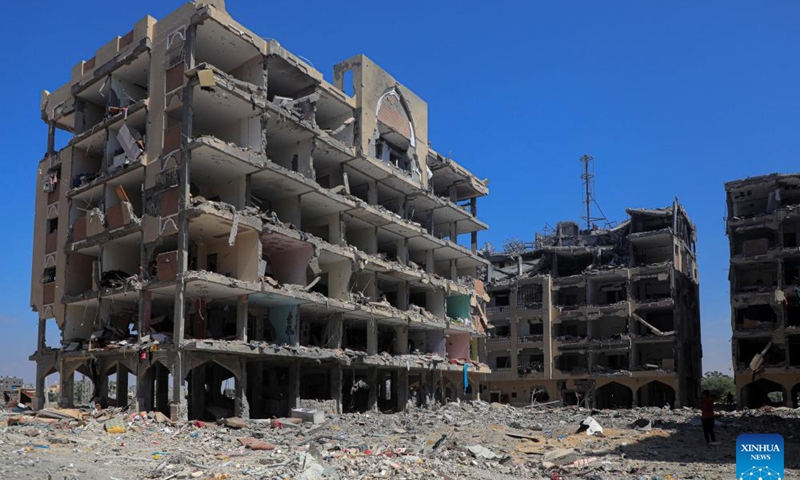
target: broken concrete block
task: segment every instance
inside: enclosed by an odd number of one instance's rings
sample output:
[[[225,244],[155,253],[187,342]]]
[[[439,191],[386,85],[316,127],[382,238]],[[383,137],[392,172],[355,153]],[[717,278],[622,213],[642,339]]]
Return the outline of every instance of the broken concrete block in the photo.
[[[493,452],[487,448],[480,445],[474,445],[467,448],[475,457],[487,460],[491,460],[501,458],[501,456]]]
[[[555,465],[564,465],[569,464],[578,459],[578,456],[574,449],[570,448],[568,449],[558,449],[547,452],[543,455],[542,460],[543,463],[551,463]]]
[[[237,439],[241,445],[248,449],[255,450],[275,450],[276,446],[267,442],[250,437],[242,437]]]
[[[222,421],[223,425],[229,428],[236,429],[240,429],[249,427],[246,421],[238,417],[229,417]]]
[[[295,408],[291,410],[291,416],[294,418],[298,418],[303,420],[301,421],[317,424],[323,423],[325,419],[324,413],[320,411],[314,409],[300,408]]]
[[[124,123],[117,134],[117,138],[126,156],[132,161],[137,160],[143,153],[143,152],[131,131]],[[120,164],[124,162],[124,158]]]

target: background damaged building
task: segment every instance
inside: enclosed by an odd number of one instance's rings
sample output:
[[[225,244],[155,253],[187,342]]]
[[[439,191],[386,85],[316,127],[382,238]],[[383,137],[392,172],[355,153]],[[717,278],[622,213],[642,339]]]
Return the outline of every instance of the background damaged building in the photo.
[[[769,404],[798,406],[800,389],[800,174],[772,174],[726,183],[727,211],[726,229],[730,244],[730,281],[733,366],[739,406],[754,408]]]
[[[134,382],[139,410],[155,409],[177,418],[209,418],[232,415],[258,418],[287,415],[290,408],[309,404],[332,412],[403,408],[409,401],[470,396],[484,366],[476,362],[483,342],[482,283],[473,280],[484,261],[476,254],[477,232],[488,227],[476,218],[477,198],[489,193],[484,182],[429,147],[426,103],[367,58],[359,54],[335,66],[333,86],[310,65],[271,40],[262,39],[227,15],[222,0],[186,4],[158,22],[149,16],[74,67],[69,83],[42,96],[40,111],[50,130],[47,153],[38,168],[31,304],[40,319],[36,385],[41,400],[46,375],[59,371],[61,405],[72,404],[75,371],[93,379],[96,396],[113,404],[108,385],[110,376],[122,393]],[[54,319],[61,332],[61,347],[49,348],[45,341],[47,319]],[[55,152],[56,128],[73,134],[66,147]],[[473,248],[459,246],[459,237]]]
[[[560,399],[566,404],[578,404],[600,408],[629,408],[633,406],[692,406],[698,397],[701,374],[701,351],[695,229],[682,206],[676,201],[672,207],[654,210],[628,209],[629,219],[614,228],[583,230],[574,222],[560,222],[553,234],[537,235],[534,246],[519,244],[515,251],[500,253],[484,252],[492,265],[488,271],[488,290],[492,300],[486,311],[491,325],[487,341],[487,360],[492,371],[487,377],[483,396],[488,400],[519,404]]]

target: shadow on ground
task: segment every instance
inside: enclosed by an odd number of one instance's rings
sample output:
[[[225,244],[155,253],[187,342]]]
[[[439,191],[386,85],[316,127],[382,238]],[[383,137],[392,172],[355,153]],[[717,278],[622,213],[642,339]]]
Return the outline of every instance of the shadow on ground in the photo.
[[[609,436],[631,436],[631,442],[625,442],[625,438],[616,438],[613,446],[593,451],[598,456],[623,453],[631,460],[685,463],[720,464],[736,465],[736,440],[739,435],[749,433],[776,433],[784,436],[785,448],[785,469],[800,469],[800,418],[787,418],[783,416],[767,413],[743,414],[739,416],[726,416],[717,419],[715,431],[719,445],[711,446],[705,443],[698,413],[697,417],[687,421],[651,418],[653,428],[651,432],[632,436],[622,432],[616,433],[612,430]],[[595,418],[602,424],[603,416],[599,413]]]

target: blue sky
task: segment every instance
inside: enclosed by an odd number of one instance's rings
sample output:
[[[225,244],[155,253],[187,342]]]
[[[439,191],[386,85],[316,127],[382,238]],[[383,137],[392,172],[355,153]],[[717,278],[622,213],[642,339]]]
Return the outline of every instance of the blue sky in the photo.
[[[512,235],[528,240],[545,225],[581,215],[580,154],[595,156],[596,196],[607,217],[621,221],[626,207],[668,206],[677,195],[697,225],[705,370],[730,371],[730,331],[727,274],[728,246],[724,231],[724,181],[765,173],[797,171],[800,98],[798,65],[800,3],[784,1],[573,2],[409,2],[382,4],[357,0],[345,3],[307,2],[227,0],[230,13],[261,36],[278,39],[289,50],[308,59],[330,80],[334,64],[356,53],[365,53],[429,103],[429,133],[435,149],[451,155],[482,178],[490,178],[491,195],[479,202],[479,216],[492,227],[478,239],[499,246]],[[35,368],[26,358],[36,346],[36,317],[29,307],[30,264],[36,165],[46,149],[46,127],[39,117],[40,90],[53,90],[69,80],[71,67],[117,34],[124,34],[147,13],[159,19],[183,3],[178,0],[116,2],[88,0],[80,3],[56,1],[11,2],[4,6],[7,45],[0,54],[6,72],[0,129],[6,168],[0,213],[5,234],[0,239],[4,271],[0,279],[0,375],[17,374],[32,382]]]

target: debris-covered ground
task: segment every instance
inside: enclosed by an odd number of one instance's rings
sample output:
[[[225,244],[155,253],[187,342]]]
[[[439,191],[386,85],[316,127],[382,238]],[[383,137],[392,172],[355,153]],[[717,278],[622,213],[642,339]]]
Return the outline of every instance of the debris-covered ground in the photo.
[[[0,413],[0,478],[5,479],[258,479],[368,479],[372,478],[531,479],[731,479],[735,470],[735,439],[741,433],[781,433],[786,441],[786,478],[800,478],[799,443],[800,411],[782,408],[720,413],[717,425],[718,446],[705,446],[697,410],[648,408],[613,411],[593,411],[575,408],[519,408],[481,402],[464,402],[394,414],[369,413],[328,416],[320,423],[296,423],[299,419],[255,420],[226,419],[219,424],[190,421],[172,424],[160,413],[139,414],[112,409],[102,411],[46,409],[38,416],[8,412]]]

